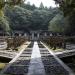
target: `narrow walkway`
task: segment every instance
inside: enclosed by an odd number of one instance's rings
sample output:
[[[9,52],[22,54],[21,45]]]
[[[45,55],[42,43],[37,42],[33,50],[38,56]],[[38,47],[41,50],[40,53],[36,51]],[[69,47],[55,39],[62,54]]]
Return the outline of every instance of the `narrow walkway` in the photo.
[[[45,75],[44,65],[43,64],[41,59],[41,55],[39,50],[38,43],[36,42],[34,42],[34,44],[32,52],[31,59],[28,72],[28,75]]]

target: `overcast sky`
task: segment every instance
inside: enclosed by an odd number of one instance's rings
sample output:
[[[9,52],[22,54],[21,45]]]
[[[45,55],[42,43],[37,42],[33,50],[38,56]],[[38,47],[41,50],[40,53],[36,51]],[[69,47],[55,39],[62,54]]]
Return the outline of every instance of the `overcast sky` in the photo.
[[[55,2],[52,0],[26,0],[26,4],[28,2],[30,2],[30,4],[35,4],[38,8],[41,2],[45,5],[43,6],[51,7],[49,6],[56,7]]]

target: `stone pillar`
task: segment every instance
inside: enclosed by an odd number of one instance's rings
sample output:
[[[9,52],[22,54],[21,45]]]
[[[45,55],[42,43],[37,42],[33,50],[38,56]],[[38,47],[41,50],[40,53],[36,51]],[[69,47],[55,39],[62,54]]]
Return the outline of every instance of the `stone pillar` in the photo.
[[[12,32],[12,36],[15,36],[14,32],[13,34]]]
[[[51,32],[50,35],[51,36],[53,36]]]
[[[39,33],[37,34],[38,36],[39,39]]]
[[[46,31],[44,35],[45,36],[47,36]]]
[[[27,35],[25,32],[24,36],[26,37]]]
[[[21,33],[19,33],[19,36],[21,36]]]
[[[34,38],[34,33],[32,33],[32,41]]]
[[[57,36],[60,36],[59,32],[58,34],[57,32]]]

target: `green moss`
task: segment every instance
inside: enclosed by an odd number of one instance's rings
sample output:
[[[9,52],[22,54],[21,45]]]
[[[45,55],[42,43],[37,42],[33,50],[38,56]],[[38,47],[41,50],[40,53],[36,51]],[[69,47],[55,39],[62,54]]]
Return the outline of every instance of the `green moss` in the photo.
[[[4,68],[6,64],[4,63],[0,63],[0,70]]]

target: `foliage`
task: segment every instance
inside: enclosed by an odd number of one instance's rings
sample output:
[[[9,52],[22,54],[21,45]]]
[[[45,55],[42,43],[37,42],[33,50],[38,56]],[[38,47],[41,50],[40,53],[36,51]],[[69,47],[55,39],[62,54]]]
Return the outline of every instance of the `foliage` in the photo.
[[[44,6],[42,2],[41,1],[39,9],[44,9]]]
[[[6,8],[6,12],[5,13],[9,20],[10,25],[11,29],[16,30],[25,30],[23,31],[28,30],[41,30],[42,29],[47,30],[48,28],[49,21],[59,12],[58,9],[54,8],[48,9],[49,8],[44,9],[46,8],[40,9],[39,8],[41,7],[38,8],[32,5],[27,4],[26,6],[26,4],[22,4],[21,7],[17,6],[16,5],[12,11],[9,7]],[[32,8],[33,6],[33,10]]]
[[[34,9],[38,9],[37,8],[34,4],[32,5],[30,5],[29,1],[27,4],[21,3],[21,5],[20,6],[25,9],[33,11]]]
[[[4,22],[4,23],[2,27],[6,26],[4,24],[6,24],[7,28],[6,27],[5,31],[9,31],[11,29],[8,29],[10,24],[10,28],[13,30],[21,30],[25,31],[28,30],[26,31],[31,30],[48,30],[48,27],[50,20],[51,22],[52,23],[53,20],[53,23],[56,23],[52,25],[52,24],[50,24],[50,30],[54,29],[53,30],[54,32],[54,30],[58,32],[61,31],[62,32],[65,30],[61,27],[63,27],[63,25],[59,25],[63,23],[63,19],[62,19],[61,15],[58,15],[57,17],[56,14],[60,13],[59,9],[57,8],[53,8],[49,7],[51,8],[44,7],[43,3],[41,3],[39,8],[34,5],[35,4],[31,5],[29,4],[31,3],[25,4],[24,3],[25,0],[8,0],[5,2],[3,3],[7,3],[4,8],[5,8],[3,12],[3,9],[1,12],[0,10],[1,15],[3,13],[2,17],[3,16],[4,16],[8,17],[5,19],[4,17],[1,24]],[[54,16],[55,17],[57,18],[55,20]],[[4,14],[5,11],[5,16]],[[59,17],[59,16],[60,16],[60,20]],[[9,23],[7,22],[8,21],[9,21]],[[60,21],[62,22],[59,22]],[[53,27],[54,26],[56,27]],[[6,20],[7,19],[7,21]]]
[[[66,34],[71,35],[75,35],[75,0],[55,0],[59,5],[61,10],[62,10],[65,17],[66,19],[67,17],[68,25],[66,29]]]
[[[10,6],[14,6],[19,4],[23,1],[26,1],[24,0],[0,0],[0,26],[5,32],[9,32],[10,30],[9,24],[6,18],[5,17],[7,16],[4,15],[4,11],[7,4]]]
[[[49,47],[50,45],[50,49],[51,47],[54,51],[57,47],[61,48],[65,48],[64,49],[66,48],[66,44],[64,38],[65,37],[53,36],[51,37],[47,37],[42,40],[45,42]]]
[[[13,50],[19,51],[18,50],[19,45],[20,46],[28,40],[24,37],[20,37],[16,36],[17,37],[6,38],[6,40],[8,45],[7,49],[11,49],[10,48]]]
[[[49,29],[50,31],[59,32],[64,32],[65,28],[65,23],[64,18],[62,14],[58,14],[50,21],[49,25]]]
[[[55,0],[59,5],[61,10],[62,10],[65,16],[72,15],[73,13],[74,11],[75,13],[75,0]]]
[[[47,30],[49,29],[51,31],[60,32],[64,32],[70,34],[68,33],[73,34],[75,34],[72,32],[75,32],[75,14],[74,16],[75,12],[75,1],[73,0],[55,0],[58,4],[59,2],[60,9],[62,10],[65,17],[65,19],[61,13],[60,15],[60,11],[58,7],[54,8],[50,7],[51,8],[44,7],[43,3],[41,3],[39,8],[34,5],[35,4],[31,5],[29,4],[31,3],[25,4],[24,3],[25,0],[0,0],[0,28],[1,28],[5,31],[10,31],[10,29],[15,30],[25,30],[23,31],[30,30]]]
[[[5,32],[9,32],[10,30],[9,24],[5,17],[0,17],[0,25],[1,27]]]
[[[8,7],[6,10],[6,15],[9,19],[10,21],[10,25],[11,29],[16,30],[14,29],[19,30],[26,30],[24,29],[28,28],[29,24],[30,26],[30,21],[29,23],[31,16],[32,12],[28,10],[18,6],[17,6],[12,10],[11,11]],[[7,13],[7,11],[8,11],[8,12]]]
[[[42,10],[37,9],[33,11],[35,12],[32,13],[32,24],[31,28],[33,28],[35,30],[39,30],[43,29],[47,30],[48,28],[48,24],[51,19],[52,19],[53,15],[50,11]]]

